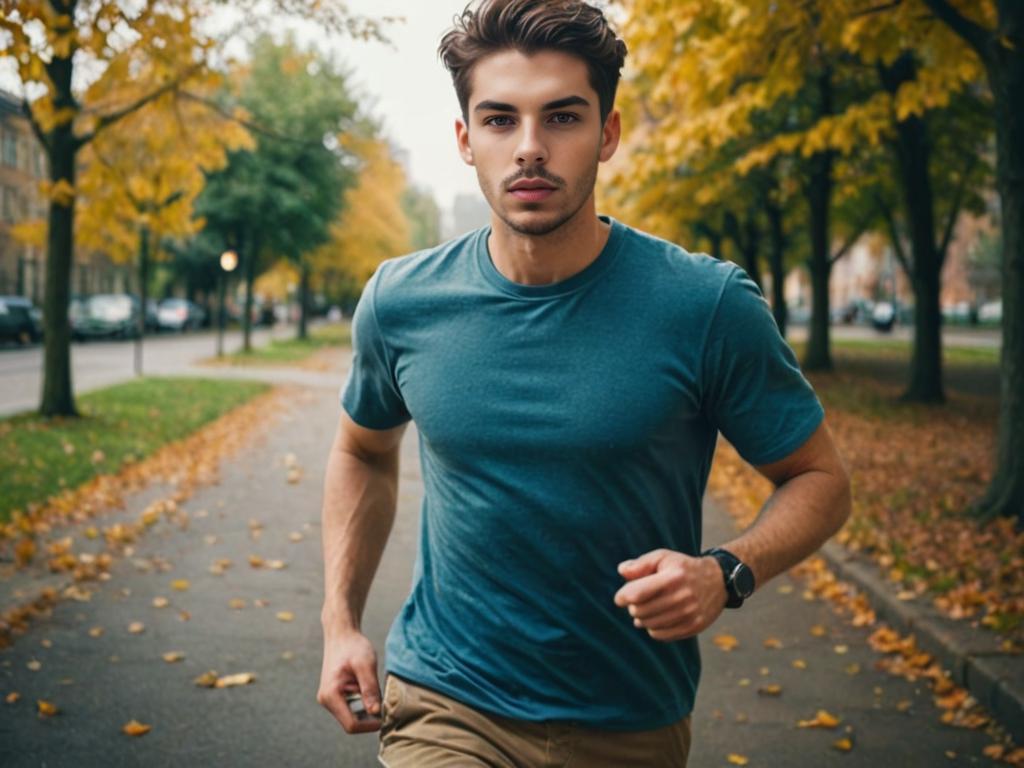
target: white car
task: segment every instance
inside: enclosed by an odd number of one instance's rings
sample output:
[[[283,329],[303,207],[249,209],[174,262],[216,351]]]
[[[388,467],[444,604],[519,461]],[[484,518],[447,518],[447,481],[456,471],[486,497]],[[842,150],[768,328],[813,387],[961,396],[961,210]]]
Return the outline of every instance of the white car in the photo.
[[[157,312],[157,323],[161,330],[183,331],[193,329],[197,329],[202,325],[205,314],[201,307],[187,300],[178,298],[167,298],[160,302]]]

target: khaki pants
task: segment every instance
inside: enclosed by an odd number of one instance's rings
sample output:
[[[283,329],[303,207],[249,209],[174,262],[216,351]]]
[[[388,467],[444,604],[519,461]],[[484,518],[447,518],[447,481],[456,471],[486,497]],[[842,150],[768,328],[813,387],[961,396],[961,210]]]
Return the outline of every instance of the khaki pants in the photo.
[[[690,717],[654,730],[621,732],[600,730],[562,722],[530,722],[481,712],[437,692],[388,673],[384,686],[378,759],[385,768],[460,768],[464,766],[496,768],[685,768],[691,741]]]

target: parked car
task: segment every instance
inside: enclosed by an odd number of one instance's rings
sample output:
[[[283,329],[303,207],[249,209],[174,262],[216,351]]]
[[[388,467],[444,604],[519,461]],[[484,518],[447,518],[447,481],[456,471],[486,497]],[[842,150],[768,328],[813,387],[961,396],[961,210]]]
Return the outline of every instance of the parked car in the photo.
[[[996,300],[984,303],[978,308],[977,318],[980,323],[997,324],[1001,322],[1002,318],[1002,300]]]
[[[896,319],[896,310],[892,303],[883,301],[875,304],[872,314],[872,324],[875,329],[882,332],[891,332]]]
[[[147,333],[151,332],[155,332],[159,330],[158,310],[158,301],[149,297],[146,302],[145,324]]]
[[[108,338],[133,338],[138,335],[141,306],[137,297],[129,294],[97,294],[85,298],[82,302],[81,309],[76,312],[72,307],[72,336],[77,339]]]
[[[160,302],[157,313],[157,318],[160,329],[182,332],[188,330],[194,330],[200,328],[205,320],[206,312],[197,304],[182,298],[167,298]]]
[[[41,317],[31,300],[20,296],[0,296],[0,340],[7,340],[16,341],[23,344],[39,342],[42,337]]]

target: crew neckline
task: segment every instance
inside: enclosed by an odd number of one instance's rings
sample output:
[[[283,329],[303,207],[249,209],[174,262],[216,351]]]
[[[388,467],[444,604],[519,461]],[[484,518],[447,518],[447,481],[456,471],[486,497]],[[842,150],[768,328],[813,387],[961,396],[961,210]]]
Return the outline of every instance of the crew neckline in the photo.
[[[551,283],[534,285],[518,283],[507,278],[494,266],[487,243],[492,227],[488,225],[478,230],[475,246],[476,260],[485,278],[493,285],[504,293],[519,298],[527,299],[548,298],[575,292],[590,283],[606,270],[615,259],[619,251],[625,232],[625,226],[611,216],[599,215],[599,219],[610,225],[611,229],[608,239],[597,257],[580,271],[562,280]]]

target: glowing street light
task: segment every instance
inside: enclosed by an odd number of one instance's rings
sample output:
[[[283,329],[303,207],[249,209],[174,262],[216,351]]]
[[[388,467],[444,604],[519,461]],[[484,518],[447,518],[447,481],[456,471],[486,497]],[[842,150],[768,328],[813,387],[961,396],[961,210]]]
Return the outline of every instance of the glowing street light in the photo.
[[[223,357],[223,341],[226,311],[225,306],[225,289],[226,275],[235,269],[238,264],[238,255],[234,250],[228,249],[223,252],[220,257],[220,265],[221,269],[218,275],[219,313],[217,351],[217,357]]]

